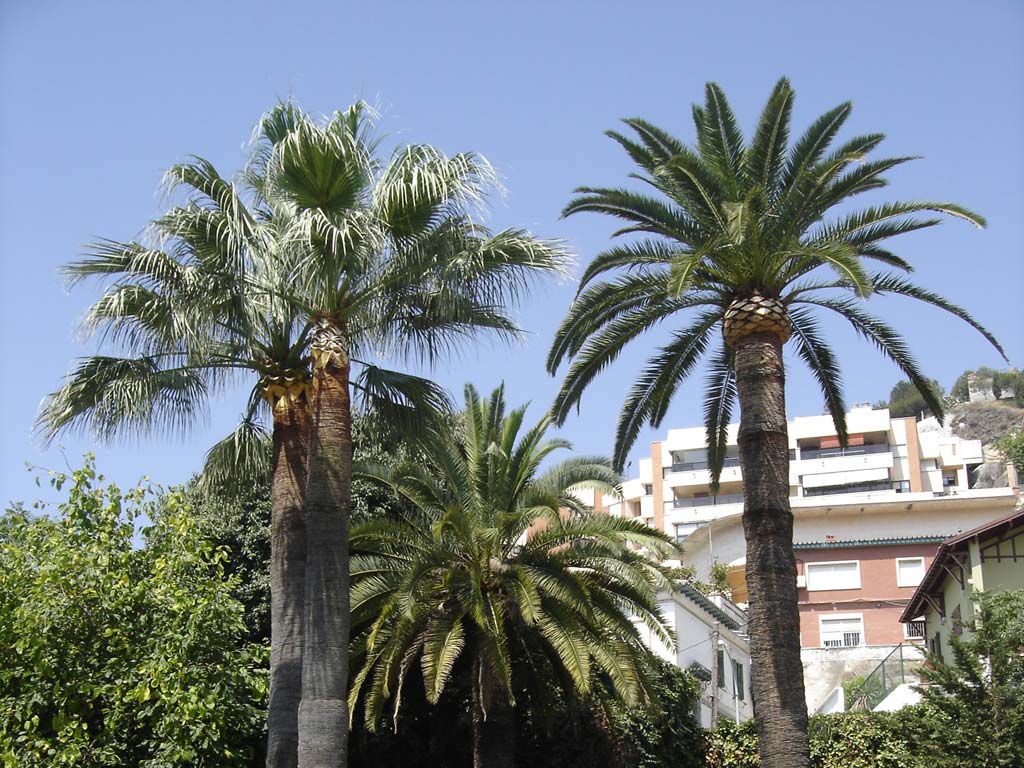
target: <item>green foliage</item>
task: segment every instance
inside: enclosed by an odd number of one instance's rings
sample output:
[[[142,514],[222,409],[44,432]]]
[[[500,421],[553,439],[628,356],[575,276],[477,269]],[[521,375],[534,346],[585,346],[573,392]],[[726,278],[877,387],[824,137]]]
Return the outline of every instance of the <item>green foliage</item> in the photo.
[[[845,710],[850,711],[857,707],[871,709],[883,699],[886,693],[881,676],[871,676],[857,675],[843,682]]]
[[[677,768],[696,768],[703,765],[703,732],[693,718],[692,712],[699,693],[699,684],[694,678],[674,665],[650,656],[649,664],[652,668],[653,692],[652,703],[647,706],[629,708],[617,703],[611,706],[611,731],[622,758],[622,765],[631,768],[661,768],[668,765]]]
[[[270,645],[270,588],[269,569],[270,547],[269,526],[271,509],[269,478],[265,477],[240,487],[218,486],[195,479],[180,491],[207,539],[227,554],[224,563],[225,573],[229,576],[234,598],[243,605],[248,642]]]
[[[265,648],[245,642],[244,607],[232,594],[237,582],[225,574],[227,552],[208,542],[180,493],[171,492],[158,502],[146,487],[124,493],[98,476],[90,456],[84,467],[68,475],[54,474],[53,487],[67,494],[55,516],[36,516],[16,507],[0,518],[0,761],[9,766],[93,766],[161,768],[176,766],[246,766],[263,721],[266,691]],[[149,518],[149,525],[136,537],[136,526]]]
[[[1004,392],[1013,390],[1014,394],[1013,402],[1018,407],[1024,408],[1024,374],[1014,369],[1001,371],[985,366],[972,370],[964,371],[957,379],[950,391],[950,395],[956,402],[965,402],[969,400],[969,379],[973,373],[976,380],[987,383],[987,387],[998,400]]]
[[[693,106],[694,139],[690,144],[639,118],[624,119],[626,130],[607,132],[636,165],[637,188],[581,186],[563,214],[598,213],[615,218],[621,226],[612,236],[641,234],[642,239],[615,246],[593,258],[582,277],[576,299],[555,335],[546,365],[553,375],[566,361],[569,366],[552,411],[560,423],[576,408],[589,384],[632,342],[665,321],[675,327],[669,342],[650,357],[623,402],[617,429],[613,463],[620,468],[644,425],[659,428],[680,385],[706,360],[711,370],[705,385],[705,422],[712,479],[716,482],[724,459],[725,430],[737,397],[730,349],[720,339],[726,311],[736,299],[758,295],[780,300],[792,326],[791,344],[817,381],[841,439],[845,437],[845,406],[838,359],[821,328],[818,314],[836,313],[902,371],[920,392],[930,411],[940,416],[943,410],[903,336],[862,308],[872,295],[894,294],[931,304],[969,323],[1002,353],[998,341],[963,309],[902,277],[913,267],[890,249],[893,238],[937,225],[946,215],[983,226],[983,218],[954,203],[926,201],[887,203],[851,210],[861,195],[886,186],[885,173],[915,158],[867,159],[884,138],[882,134],[861,135],[833,145],[853,107],[846,101],[819,117],[792,143],[788,137],[795,94],[787,78],[776,83],[752,136],[746,141],[719,85],[707,82],[704,105]]]
[[[810,718],[809,729],[812,768],[923,768],[923,763],[910,751],[911,743],[905,734],[904,717],[900,714],[864,712],[814,716]],[[707,768],[759,768],[756,731],[753,720],[739,725],[723,720],[714,730],[708,732]]]
[[[1024,474],[1024,430],[1017,429],[1004,436],[998,443],[997,447],[1006,460],[1014,465],[1017,469],[1018,473]]]
[[[569,443],[544,436],[552,420],[546,415],[532,428],[523,429],[524,407],[506,412],[502,388],[483,399],[468,385],[462,428],[454,432],[446,422],[437,425],[424,436],[422,447],[429,464],[405,462],[394,467],[363,465],[356,474],[389,488],[410,505],[398,519],[372,521],[352,529],[352,571],[353,651],[362,663],[349,692],[353,711],[362,699],[368,726],[376,727],[390,699],[397,709],[411,664],[420,666],[427,699],[436,703],[467,662],[472,669],[475,702],[485,709],[496,700],[515,704],[518,672],[530,674],[546,693],[555,680],[586,697],[601,678],[630,705],[643,700],[646,691],[640,661],[647,653],[633,616],[672,644],[656,604],[656,589],[670,585],[657,561],[680,555],[670,538],[636,520],[591,514],[574,492],[581,487],[609,493],[619,480],[604,458],[578,456],[539,471],[542,462]],[[537,674],[515,662],[536,657],[545,661],[548,674]]]
[[[728,579],[728,567],[717,560],[711,565],[710,577],[711,587],[715,592],[728,595],[731,591]]]
[[[684,671],[650,655],[644,661],[651,686],[652,701],[640,707],[628,707],[603,686],[597,686],[593,696],[583,699],[558,685],[535,688],[520,686],[516,692],[519,716],[516,721],[516,764],[533,768],[657,768],[704,768],[704,734],[690,716],[698,691],[698,683]],[[352,732],[349,768],[468,768],[472,765],[471,736],[467,721],[470,710],[470,684],[464,677],[456,677],[435,706],[427,703],[422,686],[412,681],[404,687],[402,710],[394,726],[386,722],[372,734],[357,725]],[[544,661],[536,658],[519,662],[526,665]]]
[[[1024,590],[981,595],[977,605],[972,637],[966,641],[952,637],[953,659],[945,663],[932,658],[932,666],[923,669],[922,674],[929,685],[923,689],[923,701],[919,709],[922,716],[915,733],[924,754],[933,754],[933,768],[951,768],[967,764],[980,768],[998,768],[1024,765],[1024,594]]]
[[[889,408],[892,418],[914,417],[919,419],[923,415],[935,415],[928,402],[915,385],[909,381],[904,380],[896,383],[891,390],[888,401],[879,403],[876,407]],[[926,379],[927,384],[933,396],[941,399],[946,396],[938,380]]]

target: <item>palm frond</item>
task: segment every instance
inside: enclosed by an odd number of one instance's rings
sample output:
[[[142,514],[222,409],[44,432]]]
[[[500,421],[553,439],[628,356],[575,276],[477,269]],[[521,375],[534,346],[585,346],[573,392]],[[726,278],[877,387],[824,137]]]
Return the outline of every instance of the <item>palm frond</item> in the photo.
[[[994,335],[971,316],[966,310],[938,295],[932,292],[910,283],[901,277],[893,275],[878,275],[872,279],[874,291],[879,294],[890,293],[909,297],[930,304],[950,313],[967,323],[984,336],[987,341],[1000,353],[1004,360],[1009,361],[1005,351]]]
[[[36,424],[37,430],[49,443],[62,431],[83,431],[106,441],[122,434],[132,435],[150,431],[158,426],[173,431],[182,431],[194,426],[205,418],[207,385],[201,373],[187,367],[164,367],[162,359],[149,357],[125,358],[96,356],[80,360],[61,388],[46,398]]]
[[[721,473],[726,456],[728,438],[727,434],[732,412],[737,396],[734,359],[732,349],[723,343],[710,361],[705,391],[704,413],[707,448],[708,466],[711,479],[711,493],[717,493]]]
[[[824,339],[819,325],[809,312],[799,309],[791,309],[789,315],[797,347],[797,353],[807,365],[818,383],[837,432],[841,445],[845,446],[847,442],[846,405],[842,389],[841,376],[837,358]]]
[[[271,437],[261,423],[254,417],[250,416],[242,421],[230,434],[213,445],[207,452],[200,480],[205,487],[236,492],[240,489],[265,486],[270,476],[272,452]]]
[[[705,312],[684,331],[674,333],[672,341],[660,349],[659,353],[649,360],[625,399],[617,425],[613,458],[613,466],[620,471],[624,465],[629,451],[635,442],[641,428],[646,424],[658,427],[665,415],[672,398],[681,382],[688,376],[706,350],[711,329],[721,321],[721,311]]]
[[[795,302],[815,305],[829,309],[845,318],[861,336],[870,341],[898,367],[915,386],[930,409],[941,422],[944,417],[944,408],[939,394],[933,388],[930,380],[923,375],[904,338],[885,323],[860,309],[853,300],[835,299],[814,299],[804,298]]]

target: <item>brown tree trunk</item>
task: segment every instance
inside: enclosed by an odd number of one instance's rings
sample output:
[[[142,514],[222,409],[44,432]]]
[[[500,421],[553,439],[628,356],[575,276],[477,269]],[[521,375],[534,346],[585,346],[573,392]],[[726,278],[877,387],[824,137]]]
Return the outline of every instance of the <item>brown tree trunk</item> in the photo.
[[[347,354],[338,350],[342,331],[333,326],[326,329],[327,347],[317,351],[318,339],[313,338],[314,366],[312,393],[312,423],[306,496],[307,547],[302,698],[299,710],[299,768],[339,768],[347,763],[348,711],[346,698],[348,681],[349,589],[348,525],[350,505],[352,462],[351,409],[349,386],[350,366]]]
[[[515,768],[515,710],[508,701],[506,693],[495,685],[488,685],[486,677],[487,673],[482,661],[478,659],[474,665],[472,696],[473,710],[472,715],[473,737],[473,768]]]
[[[789,501],[789,452],[785,407],[782,344],[777,335],[760,333],[741,338],[735,346],[735,363],[741,418],[738,439],[745,490],[744,529],[746,544],[746,576],[749,604],[749,633],[752,664],[751,691],[759,742],[761,768],[808,768],[810,763],[807,733],[808,721],[800,650],[795,557],[793,547],[793,518]]]
[[[267,768],[294,768],[297,764],[298,732],[298,709],[301,696],[306,544],[303,498],[305,494],[310,418],[308,402],[304,396],[294,399],[285,394],[274,406],[273,412],[270,544],[271,628],[270,694],[268,722]]]

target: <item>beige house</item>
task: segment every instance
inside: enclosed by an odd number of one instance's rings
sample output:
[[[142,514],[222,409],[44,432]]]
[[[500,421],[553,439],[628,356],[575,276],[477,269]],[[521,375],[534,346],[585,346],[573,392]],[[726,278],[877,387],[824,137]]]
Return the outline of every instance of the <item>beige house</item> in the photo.
[[[929,651],[947,660],[951,659],[951,641],[952,636],[968,637],[975,612],[972,596],[978,592],[995,592],[1024,589],[1024,509],[949,538],[940,545],[930,566],[901,616],[903,622],[924,616],[924,629]]]

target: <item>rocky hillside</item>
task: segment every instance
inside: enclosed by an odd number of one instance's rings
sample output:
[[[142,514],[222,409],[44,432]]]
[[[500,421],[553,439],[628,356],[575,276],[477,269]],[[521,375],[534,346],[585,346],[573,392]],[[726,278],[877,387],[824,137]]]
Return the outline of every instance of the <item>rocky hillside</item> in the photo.
[[[1024,409],[1018,408],[1009,402],[991,401],[962,404],[951,410],[947,417],[947,424],[956,435],[965,439],[979,439],[987,449],[1015,428],[1024,427]]]
[[[954,434],[964,439],[981,440],[986,462],[974,470],[972,477],[972,487],[982,488],[1005,487],[1008,481],[1005,462],[993,445],[1014,428],[1024,427],[1024,410],[1006,401],[987,401],[961,404],[949,410],[944,424],[940,425],[934,417],[922,420],[918,425],[921,431],[938,431],[948,434]]]

